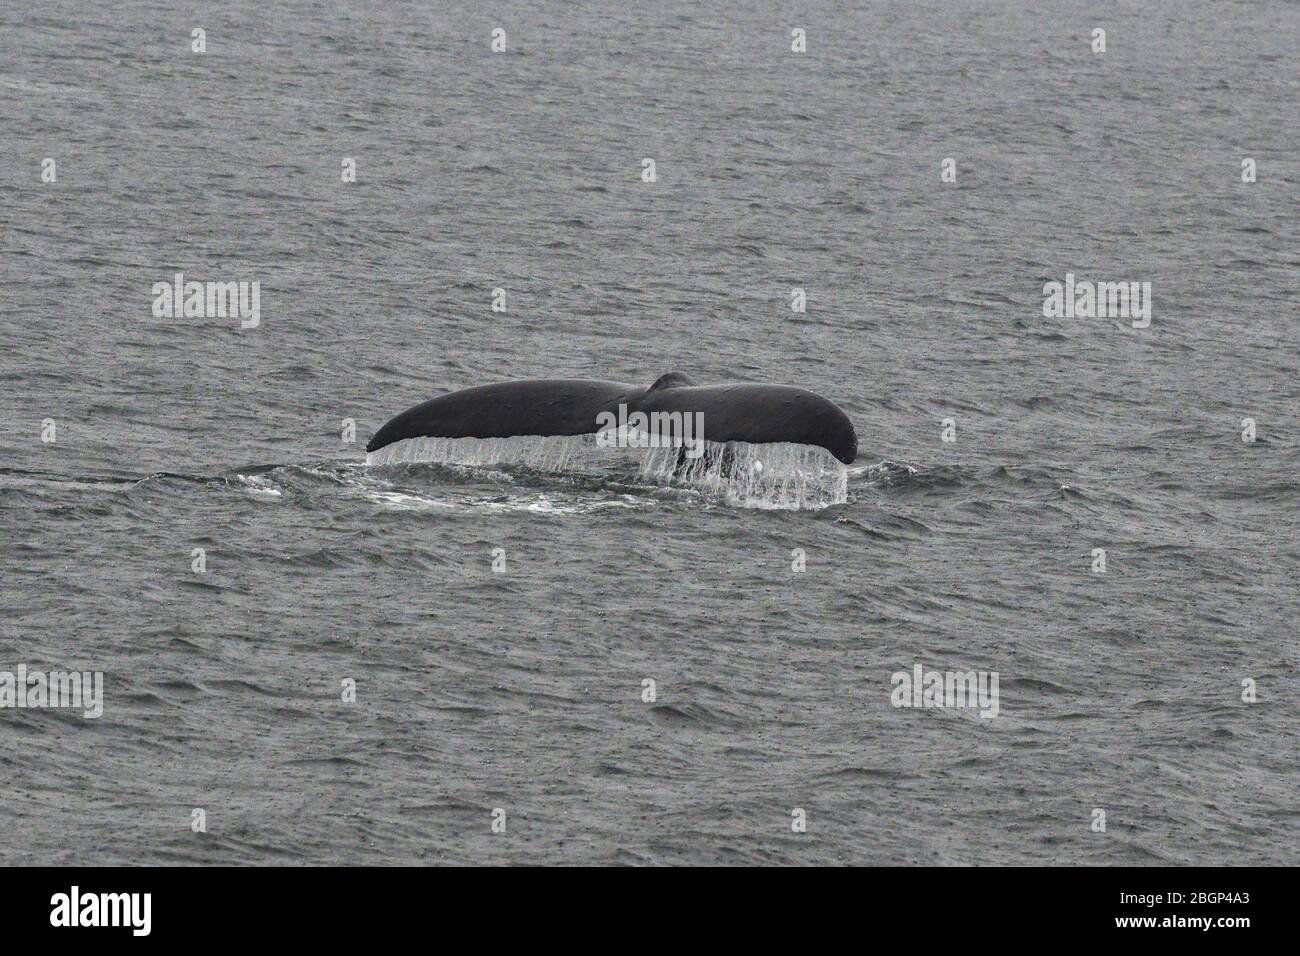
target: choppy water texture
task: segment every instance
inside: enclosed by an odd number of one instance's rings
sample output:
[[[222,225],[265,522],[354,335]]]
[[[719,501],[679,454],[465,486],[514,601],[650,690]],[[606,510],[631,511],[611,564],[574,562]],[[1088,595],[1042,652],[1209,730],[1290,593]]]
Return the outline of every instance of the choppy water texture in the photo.
[[[60,711],[0,710],[0,858],[6,862],[1297,863],[1298,452],[1297,237],[1300,18],[1295,3],[1011,3],[447,4],[53,3],[0,5],[0,629],[0,666],[102,668],[108,701],[98,722]],[[700,380],[798,383],[842,404],[861,436],[845,503],[818,510],[766,510],[600,473],[364,463],[363,443],[391,414],[446,390],[518,377],[588,377],[647,383],[676,368]],[[890,674],[914,666],[999,672],[1001,715],[892,708]],[[1154,322],[1042,318],[1042,284],[1065,274],[1154,284]],[[262,323],[151,317],[151,286],[178,271],[195,280],[260,280]],[[942,158],[958,160],[958,183],[939,183]],[[787,307],[793,286],[808,290],[805,316]],[[789,52],[793,27],[807,30],[808,53]],[[207,54],[188,52],[193,28],[206,29]],[[208,573],[191,573],[191,549],[206,548]],[[57,184],[39,182],[45,156],[57,159]],[[507,30],[508,53],[489,52],[494,27]],[[356,419],[359,443],[340,442],[342,419]],[[357,183],[341,183],[342,158],[357,159]],[[1259,182],[1241,182],[1242,158],[1257,160]],[[807,810],[808,833],[791,832],[792,808]],[[190,832],[194,807],[207,810],[207,834]],[[489,311],[494,287],[507,289],[507,312]],[[1257,681],[1259,703],[1242,703],[1242,679]],[[1105,55],[1088,48],[1096,26],[1108,31]],[[957,442],[940,442],[942,419],[955,418]]]

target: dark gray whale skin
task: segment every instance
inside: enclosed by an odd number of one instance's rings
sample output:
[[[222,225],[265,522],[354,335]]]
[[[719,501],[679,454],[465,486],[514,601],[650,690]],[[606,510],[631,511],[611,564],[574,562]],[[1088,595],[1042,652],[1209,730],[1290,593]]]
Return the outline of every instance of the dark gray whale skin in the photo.
[[[485,438],[534,435],[545,436],[577,435],[597,432],[597,416],[603,412],[617,413],[619,404],[627,404],[627,411],[703,413],[704,438],[710,442],[742,441],[752,443],[789,442],[821,446],[847,465],[855,459],[857,451],[856,431],[846,414],[832,402],[808,390],[791,386],[739,383],[700,387],[684,373],[667,373],[648,388],[599,380],[553,379],[514,381],[468,388],[434,398],[397,415],[376,432],[366,447],[369,453],[410,437]]]

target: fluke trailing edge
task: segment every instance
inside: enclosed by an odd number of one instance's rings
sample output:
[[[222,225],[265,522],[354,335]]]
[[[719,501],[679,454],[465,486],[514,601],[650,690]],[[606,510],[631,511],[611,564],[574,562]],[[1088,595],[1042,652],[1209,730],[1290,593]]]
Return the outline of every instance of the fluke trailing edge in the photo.
[[[616,382],[569,379],[514,381],[468,388],[434,398],[397,415],[378,430],[367,446],[368,453],[408,438],[501,438],[513,436],[568,436],[594,433],[624,405],[627,413],[682,413],[702,416],[704,439],[709,442],[790,443],[821,446],[846,465],[856,458],[857,442],[852,422],[836,404],[810,391],[792,386],[738,383],[700,387],[684,373],[674,372],[662,376],[647,389]]]

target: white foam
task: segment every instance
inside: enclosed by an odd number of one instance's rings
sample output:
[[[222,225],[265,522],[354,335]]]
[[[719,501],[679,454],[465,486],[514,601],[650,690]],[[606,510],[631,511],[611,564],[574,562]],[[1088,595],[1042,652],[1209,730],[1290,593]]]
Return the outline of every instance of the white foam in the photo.
[[[367,466],[419,463],[481,467],[512,466],[548,472],[593,472],[634,468],[637,479],[655,484],[699,490],[737,506],[784,509],[818,509],[847,501],[848,469],[823,447],[783,443],[706,442],[705,454],[698,458],[683,457],[679,448],[614,448],[597,446],[594,435],[575,436],[515,436],[489,439],[420,437],[402,440],[366,455]]]
[[[282,497],[282,491],[269,479],[259,475],[245,475],[241,474],[236,476],[250,493],[264,495],[272,497]]]

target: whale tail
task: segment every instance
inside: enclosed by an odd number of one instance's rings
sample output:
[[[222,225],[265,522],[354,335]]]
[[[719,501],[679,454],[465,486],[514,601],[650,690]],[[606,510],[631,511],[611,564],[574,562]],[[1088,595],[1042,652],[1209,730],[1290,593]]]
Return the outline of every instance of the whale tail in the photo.
[[[596,380],[523,380],[473,387],[445,394],[400,413],[378,430],[367,445],[367,464],[377,465],[416,462],[486,466],[516,466],[543,471],[604,470],[615,460],[636,459],[638,478],[657,484],[686,485],[724,496],[729,502],[762,507],[817,508],[847,500],[847,468],[857,455],[856,432],[846,414],[830,400],[794,386],[740,383],[705,386],[680,370],[661,375],[648,387]],[[678,440],[661,441],[664,432],[676,428]]]
[[[436,397],[399,414],[377,431],[366,447],[372,454],[391,444],[413,438],[484,439],[530,436],[548,437],[593,434],[607,427],[608,417],[623,413],[647,416],[692,416],[703,424],[705,441],[716,443],[741,442],[752,444],[787,443],[822,447],[844,464],[851,464],[857,453],[856,433],[850,419],[837,405],[816,393],[794,386],[742,383],[702,386],[684,372],[674,371],[661,376],[647,388],[598,380],[524,380],[473,387]]]

